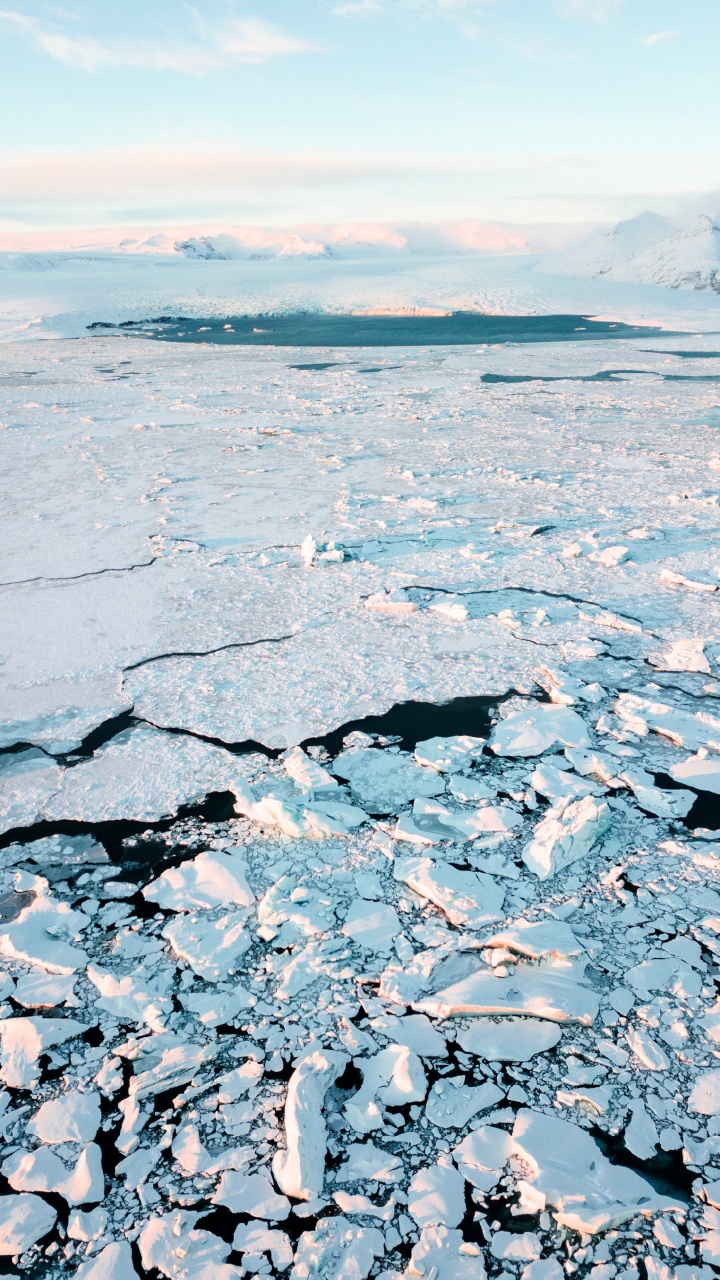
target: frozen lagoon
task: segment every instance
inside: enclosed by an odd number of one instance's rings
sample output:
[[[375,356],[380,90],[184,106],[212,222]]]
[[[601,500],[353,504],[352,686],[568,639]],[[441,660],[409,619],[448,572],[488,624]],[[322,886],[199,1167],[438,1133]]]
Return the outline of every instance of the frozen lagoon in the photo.
[[[720,464],[716,337],[361,351],[160,344],[125,335],[3,347],[4,564],[2,594],[2,1058],[5,1185],[0,1203],[0,1248],[39,1273],[205,1275],[380,1276],[559,1277],[561,1268],[636,1278],[641,1257],[652,1280],[712,1275],[720,1259],[720,1090],[717,995],[720,747],[717,529]],[[417,704],[447,704],[431,719]]]

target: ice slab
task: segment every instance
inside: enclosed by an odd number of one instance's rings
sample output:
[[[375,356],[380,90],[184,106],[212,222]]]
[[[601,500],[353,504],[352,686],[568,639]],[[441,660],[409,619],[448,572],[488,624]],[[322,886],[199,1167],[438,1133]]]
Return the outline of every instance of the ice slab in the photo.
[[[249,908],[255,901],[253,893],[247,881],[247,862],[239,851],[233,852],[205,851],[180,866],[166,869],[157,880],[153,881],[143,889],[144,897],[166,909],[178,911],[234,905]]]
[[[535,705],[532,710],[514,713],[495,725],[490,742],[490,748],[497,756],[532,757],[540,755],[556,745],[573,748],[586,748],[590,746],[590,740],[585,723],[577,713],[563,707]]]
[[[482,873],[460,871],[450,865],[436,863],[428,857],[397,858],[394,867],[394,877],[440,908],[452,924],[476,929],[501,918],[505,891],[489,876]]]

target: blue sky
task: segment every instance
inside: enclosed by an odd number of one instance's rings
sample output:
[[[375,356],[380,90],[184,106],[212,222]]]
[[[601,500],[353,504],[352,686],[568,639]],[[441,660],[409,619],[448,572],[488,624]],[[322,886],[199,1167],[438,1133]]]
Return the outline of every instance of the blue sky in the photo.
[[[720,45],[719,0],[194,0],[65,1],[13,0],[0,13],[0,226],[12,229],[70,226],[239,222],[273,225],[358,219],[427,221],[467,217],[520,222],[613,219],[651,207],[664,212],[720,204],[720,84],[714,52]]]

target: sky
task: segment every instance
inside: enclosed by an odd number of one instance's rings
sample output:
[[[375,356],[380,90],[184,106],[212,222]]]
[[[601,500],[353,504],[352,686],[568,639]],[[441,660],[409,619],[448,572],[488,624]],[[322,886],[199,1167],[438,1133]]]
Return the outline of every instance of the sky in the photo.
[[[713,51],[720,47],[719,0],[194,0],[65,1],[10,0],[0,11],[0,230],[123,225],[246,224],[277,226],[359,219],[427,222],[468,217],[517,223],[611,221],[651,208],[673,215],[720,208],[720,79]]]

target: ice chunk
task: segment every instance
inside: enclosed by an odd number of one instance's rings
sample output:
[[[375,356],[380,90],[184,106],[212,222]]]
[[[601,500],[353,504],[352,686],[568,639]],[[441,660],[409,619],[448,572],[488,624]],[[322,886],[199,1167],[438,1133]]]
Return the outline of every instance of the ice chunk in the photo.
[[[665,1053],[650,1035],[644,1030],[640,1028],[633,1028],[626,1033],[626,1040],[632,1052],[642,1067],[648,1070],[665,1072],[670,1069],[670,1061]]]
[[[403,1165],[399,1157],[381,1149],[369,1141],[364,1143],[350,1143],[346,1149],[347,1159],[337,1172],[336,1182],[373,1181],[387,1183],[395,1183],[402,1177]]]
[[[419,1227],[443,1225],[453,1228],[458,1226],[465,1214],[465,1199],[464,1178],[449,1161],[443,1164],[439,1163],[419,1170],[414,1175],[408,1187],[408,1211]]]
[[[416,744],[414,755],[418,764],[432,768],[442,773],[457,773],[471,765],[476,758],[482,755],[485,739],[465,735],[448,738],[436,737]]]
[[[373,1020],[372,1025],[374,1030],[380,1031],[398,1044],[404,1045],[421,1057],[431,1058],[446,1057],[448,1052],[445,1039],[424,1014],[414,1014],[397,1018],[389,1015]]]
[[[632,767],[619,774],[620,781],[626,784],[633,792],[641,808],[657,816],[669,818],[683,818],[688,814],[697,798],[693,792],[683,789],[663,790],[655,785],[653,775],[638,767]]]
[[[289,942],[314,934],[326,932],[334,923],[335,912],[332,898],[325,893],[298,884],[293,877],[284,875],[267,892],[258,905],[258,920],[261,925],[274,927],[283,926],[283,939]]]
[[[513,1232],[497,1231],[492,1237],[490,1251],[494,1257],[508,1261],[513,1264],[530,1263],[539,1259],[542,1252],[542,1245],[540,1239],[534,1232]]]
[[[557,744],[567,747],[589,747],[590,743],[587,728],[579,715],[566,707],[534,705],[532,710],[517,712],[498,722],[494,728],[489,746],[498,756],[531,757],[540,755]]]
[[[55,1223],[57,1216],[56,1210],[38,1195],[31,1194],[9,1195],[0,1195],[0,1255],[14,1257],[22,1254],[51,1230]]]
[[[307,756],[301,747],[297,746],[285,753],[282,759],[286,772],[300,787],[309,792],[330,791],[338,789],[338,782],[329,771]]]
[[[485,1280],[485,1270],[480,1247],[476,1244],[464,1242],[461,1230],[448,1229],[445,1225],[423,1227],[419,1241],[413,1247],[408,1268],[402,1275],[404,1280],[414,1280],[418,1276],[432,1276],[434,1280]]]
[[[404,1045],[393,1045],[366,1059],[357,1059],[356,1064],[363,1073],[363,1085],[348,1101],[345,1108],[345,1115],[353,1129],[360,1133],[368,1133],[384,1125],[382,1106],[397,1107],[424,1100],[427,1090],[427,1080],[421,1059]]]
[[[607,1230],[631,1219],[639,1213],[659,1213],[667,1209],[682,1207],[679,1203],[656,1193],[651,1185],[632,1170],[612,1163],[604,1156],[591,1136],[576,1125],[558,1118],[527,1110],[518,1112],[512,1136],[514,1153],[528,1164],[530,1172],[518,1185],[521,1205],[529,1212],[539,1212],[547,1207],[555,1209],[554,1217],[561,1226],[590,1235]]]
[[[188,963],[197,974],[209,981],[222,981],[235,973],[239,959],[248,949],[252,941],[247,926],[247,911],[233,911],[215,918],[183,914],[171,921],[163,930],[163,936],[168,940],[175,955]]]
[[[96,1255],[82,1263],[75,1274],[77,1280],[134,1280],[140,1280],[133,1264],[131,1246],[126,1240],[109,1243]]]
[[[69,975],[87,964],[87,953],[64,940],[63,936],[75,938],[90,922],[86,914],[71,909],[68,904],[49,895],[39,895],[25,907],[13,922],[0,932],[0,954],[19,960],[56,974]]]
[[[677,764],[671,766],[668,772],[675,781],[683,783],[697,791],[702,791],[720,795],[720,761],[717,757],[709,758],[699,753]]]
[[[83,1145],[92,1141],[100,1127],[101,1113],[99,1095],[93,1091],[82,1093],[76,1090],[71,1090],[56,1098],[46,1101],[27,1125],[28,1132],[35,1135],[43,1142],[49,1144],[75,1142]]]
[[[710,747],[720,752],[720,720],[705,712],[691,713],[676,709],[668,704],[658,702],[629,693],[620,693],[615,706],[615,712],[626,724],[630,730],[643,737],[651,730],[667,738],[678,746],[696,750],[701,747]]]
[[[274,1189],[270,1178],[262,1172],[251,1174],[240,1171],[227,1171],[222,1174],[219,1186],[212,1199],[213,1203],[223,1206],[233,1213],[242,1214],[271,1221],[284,1220],[290,1212],[290,1201],[283,1195],[279,1195]]]
[[[430,1123],[442,1128],[463,1128],[474,1116],[499,1102],[505,1095],[493,1082],[486,1082],[475,1087],[467,1085],[450,1077],[438,1080],[433,1084],[427,1099],[425,1112]]]
[[[173,1009],[173,1002],[168,993],[172,974],[160,972],[155,974],[140,972],[119,977],[94,965],[87,965],[87,977],[100,993],[95,1006],[124,1023],[146,1023],[152,1030],[162,1030],[166,1019]]]
[[[711,1070],[702,1073],[697,1077],[688,1102],[688,1111],[713,1116],[720,1113],[720,1070]]]
[[[658,670],[673,672],[698,672],[710,675],[711,669],[704,652],[704,640],[700,638],[677,640],[669,644],[668,648],[659,653],[649,654],[647,661]]]
[[[569,958],[580,956],[589,949],[595,951],[602,950],[598,945],[579,942],[569,925],[562,921],[546,920],[531,922],[521,917],[514,923],[493,934],[486,940],[486,946],[490,948],[497,947],[506,948],[533,959],[559,957]]]
[[[631,1118],[623,1134],[625,1147],[642,1161],[652,1159],[655,1155],[659,1138],[657,1129],[642,1099],[630,1102]]]
[[[104,1233],[107,1227],[108,1217],[107,1211],[101,1207],[88,1211],[77,1209],[70,1213],[68,1217],[67,1233],[69,1238],[87,1242],[98,1240]]]
[[[666,959],[659,958],[641,962],[626,972],[625,979],[634,989],[642,994],[654,991],[662,991],[686,998],[699,995],[702,987],[702,980],[699,974],[688,964],[679,958],[670,956]]]
[[[77,1003],[73,998],[76,979],[71,975],[58,975],[50,976],[47,971],[35,970],[19,977],[14,995],[15,1001],[27,1008],[52,1008],[67,1002],[73,1004]]]
[[[285,1194],[301,1200],[311,1200],[320,1195],[323,1188],[326,1145],[326,1132],[322,1109],[327,1091],[341,1073],[349,1060],[345,1053],[316,1049],[302,1060],[290,1078],[285,1106],[284,1118],[287,1149],[277,1152],[273,1160],[273,1172],[278,1185]]]
[[[60,1195],[72,1206],[101,1201],[104,1197],[105,1187],[100,1148],[92,1142],[81,1153],[73,1169],[69,1170],[59,1157],[45,1146],[31,1152],[22,1149],[11,1155],[3,1162],[2,1171],[13,1189],[21,1191],[54,1193]]]
[[[607,830],[610,824],[611,811],[607,803],[589,796],[579,800],[561,800],[550,809],[535,829],[533,839],[524,847],[522,854],[523,862],[542,880],[548,879],[587,854]]]
[[[508,1018],[500,1023],[484,1019],[457,1033],[458,1042],[466,1052],[476,1054],[489,1062],[525,1062],[540,1053],[548,1051],[560,1041],[562,1033],[560,1027],[554,1023],[525,1018]]]
[[[392,948],[392,941],[402,929],[396,910],[392,905],[359,899],[352,902],[342,928],[342,933],[371,951],[387,952]]]
[[[532,787],[537,793],[553,801],[564,799],[576,800],[588,795],[600,795],[602,790],[597,784],[589,783],[556,767],[548,761],[544,761],[534,769],[529,781]]]
[[[202,1213],[177,1210],[162,1216],[151,1217],[141,1230],[138,1241],[143,1268],[147,1271],[156,1269],[169,1280],[197,1280],[201,1277],[221,1276],[225,1280],[233,1280],[237,1269],[222,1267],[231,1249],[231,1245],[212,1233],[195,1226]]]
[[[81,1034],[88,1029],[87,1025],[70,1018],[60,1019],[48,1019],[37,1017],[17,1017],[0,1020],[0,1041],[2,1045],[0,1076],[10,1088],[28,1088],[35,1084],[40,1074],[38,1060],[44,1050],[62,1043]]]
[[[395,812],[419,796],[431,797],[440,794],[445,788],[444,780],[435,769],[421,767],[408,754],[373,748],[343,751],[334,762],[333,771],[337,776],[347,780],[363,807],[374,813],[384,813]]]
[[[447,784],[447,791],[462,803],[470,803],[480,800],[493,798],[497,793],[496,788],[490,785],[488,781],[482,780],[476,777],[469,777],[462,774],[454,774],[449,777]]]
[[[465,1014],[484,1015],[527,1015],[556,1022],[578,1022],[589,1026],[598,1014],[598,1001],[593,992],[581,983],[584,965],[576,973],[571,965],[554,968],[552,964],[527,965],[520,963],[512,976],[497,976],[491,969],[481,968],[463,980],[433,994],[412,1002],[413,1008],[441,1018]]]
[[[385,1249],[383,1233],[379,1229],[353,1226],[342,1216],[319,1219],[316,1230],[301,1234],[298,1244],[290,1280],[366,1280],[376,1258],[383,1256]]]
[[[29,827],[43,819],[47,805],[60,788],[64,770],[44,752],[36,748],[0,755],[0,835],[16,828]]]
[[[202,1045],[179,1042],[169,1035],[159,1035],[142,1042],[142,1056],[139,1061],[148,1065],[132,1077],[129,1088],[130,1095],[139,1100],[188,1083],[204,1064],[212,1059],[221,1050],[222,1044],[212,1043]]]
[[[575,771],[584,777],[591,776],[598,778],[605,786],[618,788],[622,785],[617,777],[618,762],[612,755],[602,751],[566,748],[564,754]]]
[[[491,877],[483,873],[460,871],[449,865],[435,863],[429,857],[415,857],[397,858],[394,867],[395,879],[406,884],[416,892],[440,908],[453,924],[475,929],[502,918],[502,910],[505,892]]]
[[[250,1002],[249,994],[244,988],[236,987],[233,991],[196,992],[179,996],[183,1006],[195,1015],[205,1026],[214,1027],[232,1022],[242,1010],[248,1007]]]
[[[247,864],[239,852],[203,851],[190,861],[165,870],[158,879],[152,882],[143,889],[144,897],[166,909],[178,911],[234,905],[242,907],[251,907],[256,899],[246,879]]]
[[[293,1262],[293,1249],[288,1235],[282,1231],[269,1229],[254,1223],[248,1223],[237,1226],[233,1239],[233,1250],[243,1253],[243,1265],[246,1271],[255,1274],[255,1268],[260,1268],[264,1253],[270,1253],[273,1265],[277,1271],[284,1271]]]
[[[513,1152],[513,1146],[511,1136],[501,1129],[483,1125],[474,1130],[454,1148],[453,1157],[463,1177],[475,1187],[486,1192],[490,1191],[495,1187],[506,1164]]]

